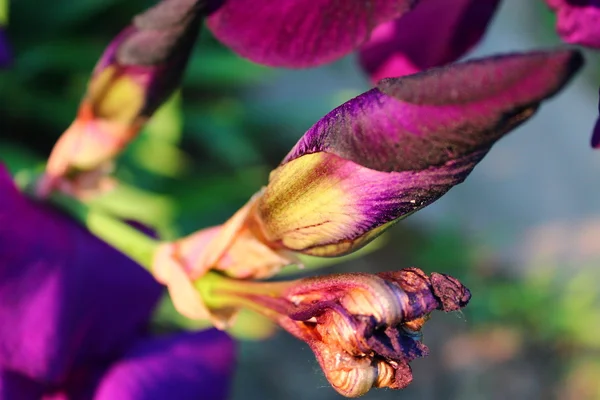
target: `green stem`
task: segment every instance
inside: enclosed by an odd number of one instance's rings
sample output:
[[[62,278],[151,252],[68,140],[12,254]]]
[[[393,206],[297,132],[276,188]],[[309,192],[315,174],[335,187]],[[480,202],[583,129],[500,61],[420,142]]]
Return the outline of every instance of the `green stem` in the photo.
[[[96,210],[91,209],[83,204],[72,198],[62,194],[56,193],[50,197],[50,202],[66,212],[85,226],[91,232],[98,237],[111,245],[147,269],[151,269],[154,252],[159,242],[145,235],[122,221]]]
[[[279,316],[286,311],[289,304],[282,296],[283,292],[295,283],[295,281],[277,282],[260,282],[227,278],[221,274],[216,272],[209,272],[205,275],[196,281],[196,287],[200,292],[207,307],[213,309],[220,309],[234,307],[242,307],[249,308],[266,316],[271,318]]]

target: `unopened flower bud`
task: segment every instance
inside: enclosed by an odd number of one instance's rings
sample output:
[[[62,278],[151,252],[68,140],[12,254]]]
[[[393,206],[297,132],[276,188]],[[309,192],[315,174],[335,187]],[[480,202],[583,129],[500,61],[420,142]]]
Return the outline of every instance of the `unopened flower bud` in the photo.
[[[38,195],[45,196],[57,188],[75,195],[81,191],[81,186],[90,191],[100,182],[104,174],[94,174],[98,170],[106,169],[106,165],[136,136],[149,118],[172,94],[180,82],[200,26],[204,2],[197,0],[163,0],[154,7],[135,17],[131,25],[123,30],[109,45],[95,67],[75,120],[59,139],[50,156],[45,175],[38,187]]]
[[[269,177],[269,182],[243,209],[227,222],[204,256],[195,262],[197,270],[215,269],[227,250],[236,248],[235,241],[243,241],[243,247],[269,250],[281,255],[286,251],[316,256],[333,257],[350,253],[365,245],[401,219],[432,203],[466,178],[497,140],[532,116],[541,103],[562,88],[583,64],[582,55],[576,50],[557,49],[552,51],[514,54],[468,61],[399,78],[384,79],[374,88],[336,108],[309,129]],[[230,277],[268,277],[274,275],[285,263],[253,263],[242,270],[223,269]]]

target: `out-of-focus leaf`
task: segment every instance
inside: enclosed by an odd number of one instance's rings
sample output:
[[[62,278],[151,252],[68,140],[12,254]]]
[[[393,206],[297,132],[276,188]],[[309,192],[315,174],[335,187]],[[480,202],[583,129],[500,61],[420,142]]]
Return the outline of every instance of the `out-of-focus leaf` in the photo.
[[[40,156],[36,154],[32,151],[22,146],[2,140],[0,140],[0,161],[8,168],[10,172],[14,174],[21,170],[23,170],[37,164],[41,164],[43,162]]]
[[[93,67],[102,53],[105,43],[101,41],[90,42],[90,38],[83,38],[74,37],[67,39],[60,39],[40,42],[22,52],[17,54],[16,66],[19,70],[19,74],[21,78],[29,78],[46,70],[51,69],[61,71],[64,73],[79,73],[85,75],[87,81]]]
[[[244,119],[243,105],[238,101],[232,100],[222,100],[207,107],[196,111],[190,110],[186,112],[187,117],[186,124],[191,131],[195,133],[195,137],[212,156],[220,159],[220,161],[233,167],[243,167],[249,165],[255,165],[263,162],[259,149],[245,136],[244,127],[240,122]]]
[[[183,125],[183,119],[181,107],[182,103],[181,92],[178,90],[156,111],[144,129],[147,136],[157,141],[167,142],[173,144],[178,144],[181,140]]]
[[[130,154],[133,160],[141,167],[157,175],[174,178],[182,175],[188,170],[192,162],[188,155],[175,146],[170,143],[157,140],[152,140],[142,135],[132,149]]]
[[[179,148],[183,126],[183,118],[181,110],[181,97],[178,90],[153,116],[139,137],[131,143],[122,156],[122,160],[129,161],[144,170],[162,177],[179,178],[188,171],[193,163],[189,155]]]
[[[265,167],[255,167],[253,168],[240,169],[230,173],[217,173],[213,171],[206,173],[199,173],[192,179],[187,180],[185,184],[174,185],[169,193],[177,201],[178,211],[177,225],[182,228],[181,235],[186,234],[211,225],[221,224],[226,220],[254,194],[266,181],[269,170]]]
[[[148,192],[130,185],[120,183],[115,189],[92,199],[87,203],[90,208],[100,208],[109,213],[120,218],[130,220],[134,220],[156,228],[161,238],[170,233],[170,229],[175,213],[175,206],[172,199],[166,196]]]
[[[56,25],[66,25],[75,23],[92,18],[94,15],[98,14],[119,1],[117,0],[94,0],[76,1],[76,2],[65,0],[54,0],[52,4],[53,7],[58,7],[57,15],[55,21]]]
[[[191,57],[189,67],[184,80],[184,84],[192,87],[197,86],[220,87],[233,87],[257,83],[263,78],[269,69],[238,57],[232,53],[218,48],[212,48],[204,46],[202,49],[194,52]]]
[[[8,24],[9,12],[9,0],[0,0],[0,26],[2,25],[6,25]]]

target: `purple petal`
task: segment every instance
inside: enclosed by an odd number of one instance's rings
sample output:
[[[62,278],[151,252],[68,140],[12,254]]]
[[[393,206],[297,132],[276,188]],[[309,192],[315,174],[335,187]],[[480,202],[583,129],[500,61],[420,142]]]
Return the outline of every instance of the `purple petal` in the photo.
[[[161,287],[142,268],[65,216],[48,206],[31,201],[18,192],[5,169],[0,166],[0,322],[0,366],[16,371],[40,382],[57,383],[63,382],[71,371],[108,359],[120,353],[145,327],[151,312],[161,293]]]
[[[556,12],[557,18],[557,31],[564,41],[600,49],[600,0],[546,0],[550,8]]]
[[[351,0],[226,0],[224,5],[209,17],[207,21],[208,27],[218,39],[237,53],[255,62],[272,66],[301,68],[315,66],[333,61],[349,53],[366,40],[375,26],[398,17],[410,9],[415,0]]]
[[[600,148],[600,115],[597,120],[594,128],[592,137],[591,142],[592,147],[598,149],[596,148]],[[600,99],[599,101],[599,115],[600,113]],[[599,94],[599,100],[600,98],[600,92]]]
[[[0,370],[0,400],[39,400],[43,393],[43,389],[42,385],[16,373],[4,370]]]
[[[144,105],[140,113],[149,117],[173,92],[179,85],[193,46],[198,35],[203,10],[200,5],[201,0],[163,0],[153,7],[138,15],[133,20],[133,24],[121,32],[110,44],[105,51],[94,70],[94,76],[111,65],[118,65],[122,74],[128,75],[142,85],[147,92]]]
[[[413,10],[402,17],[378,26],[373,32],[369,41],[361,47],[360,61],[374,83],[385,77],[397,77],[453,62],[470,50],[481,38],[498,5],[501,0],[421,0]]]
[[[233,340],[222,332],[214,330],[192,333],[184,333],[173,336],[142,341],[127,352],[124,357],[109,370],[101,382],[94,400],[132,399],[141,400],[147,399],[210,400],[225,399],[229,391],[228,389],[235,364],[235,348]]]
[[[516,54],[471,61],[400,78],[383,79],[378,87],[338,107],[311,128],[271,174],[268,185],[258,205],[258,211],[266,239],[293,250],[320,256],[332,256],[349,252],[366,243],[400,218],[418,210],[435,201],[453,186],[462,182],[498,139],[533,115],[540,102],[561,89],[584,62],[578,51],[559,50]]]
[[[375,88],[333,110],[310,129],[284,159],[282,165],[303,155],[322,151],[332,153],[372,169],[383,171],[419,170],[460,158],[479,150],[487,150],[497,140],[532,114],[542,100],[549,97],[565,85],[583,63],[582,55],[573,49],[505,55],[474,60],[400,78],[385,79]]]
[[[361,247],[381,233],[394,221],[432,203],[454,186],[461,183],[488,150],[482,149],[443,164],[416,171],[384,172],[365,167],[331,153],[321,152],[297,158],[279,167],[271,173],[269,183],[259,203],[258,211],[264,236],[271,242],[291,250],[317,256],[337,256],[349,253]]]
[[[8,66],[12,62],[12,57],[5,31],[0,27],[0,68]]]

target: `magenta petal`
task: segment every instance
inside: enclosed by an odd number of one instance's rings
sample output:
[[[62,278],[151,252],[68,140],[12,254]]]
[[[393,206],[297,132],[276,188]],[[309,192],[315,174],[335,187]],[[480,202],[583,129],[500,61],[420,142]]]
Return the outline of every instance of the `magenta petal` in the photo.
[[[360,50],[360,62],[374,83],[385,77],[397,77],[453,62],[470,50],[481,38],[498,5],[501,0],[421,0],[413,10],[402,17],[378,26],[373,32],[371,38]]]
[[[564,41],[600,49],[600,0],[546,0],[550,8],[556,12],[557,18],[557,31]]]
[[[208,27],[218,39],[237,53],[255,62],[272,66],[301,68],[315,66],[333,61],[349,53],[366,40],[375,26],[398,17],[410,9],[415,0],[276,0],[226,0],[222,6],[207,19]]]
[[[570,50],[545,51],[491,57],[447,66],[400,78],[383,79],[378,87],[355,98],[335,109],[323,118],[308,131],[285,158],[282,165],[305,154],[320,152],[332,153],[363,166],[380,171],[408,171],[421,170],[461,158],[480,150],[488,150],[494,142],[533,114],[542,100],[549,97],[565,85],[583,63],[581,53]]]
[[[192,333],[184,333],[173,336],[146,340],[138,343],[118,362],[110,369],[102,380],[94,398],[96,400],[132,399],[141,400],[167,399],[190,400],[218,400],[227,398],[229,385],[235,364],[235,348],[233,340],[222,332],[214,330]]]
[[[39,400],[43,393],[43,387],[38,383],[16,373],[4,370],[0,370],[0,400]]]
[[[0,366],[19,372],[37,381],[55,384],[63,382],[72,370],[79,370],[88,365],[104,361],[118,354],[144,330],[151,312],[161,293],[161,288],[145,270],[88,232],[72,220],[46,205],[35,203],[18,192],[6,170],[0,166],[0,319]]]

